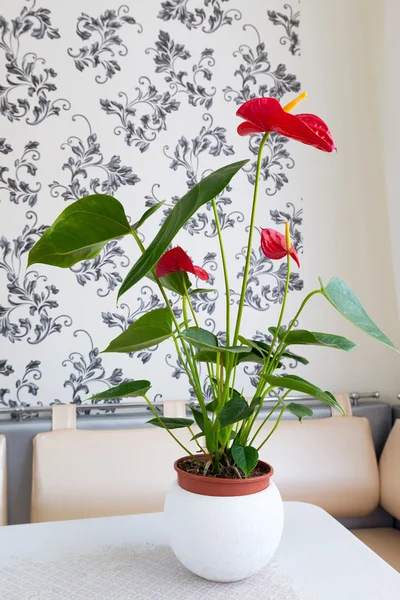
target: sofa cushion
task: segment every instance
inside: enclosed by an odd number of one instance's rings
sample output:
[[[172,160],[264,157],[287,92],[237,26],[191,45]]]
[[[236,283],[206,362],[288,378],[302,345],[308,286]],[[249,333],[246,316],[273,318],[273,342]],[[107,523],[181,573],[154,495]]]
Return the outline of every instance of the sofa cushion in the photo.
[[[379,500],[379,474],[369,421],[365,418],[356,417],[336,418],[329,418],[304,420],[301,424],[297,421],[281,421],[280,426],[260,451],[260,458],[271,464],[275,469],[274,480],[284,500],[302,501],[318,505],[336,518],[365,516],[377,507]],[[257,437],[257,442],[261,443],[276,422],[267,421]]]
[[[400,418],[395,423],[387,440],[381,456],[379,465],[380,469],[381,495],[381,503],[385,510],[398,519],[400,519]]]
[[[351,532],[384,560],[388,563],[395,569],[400,572],[400,530],[392,528],[376,528],[372,529],[356,529]]]

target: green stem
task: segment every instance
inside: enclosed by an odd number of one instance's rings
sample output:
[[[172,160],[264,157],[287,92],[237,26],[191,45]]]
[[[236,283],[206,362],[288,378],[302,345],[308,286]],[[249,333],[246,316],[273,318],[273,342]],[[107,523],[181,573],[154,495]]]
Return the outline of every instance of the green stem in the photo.
[[[237,344],[238,337],[240,332],[240,328],[244,304],[249,272],[250,266],[253,237],[255,223],[257,200],[262,158],[262,151],[270,132],[266,132],[261,140],[258,152],[256,171],[254,188],[253,201],[250,223],[245,266],[237,316],[236,325],[233,341],[233,345]]]
[[[205,454],[203,447],[202,447],[197,438],[194,440],[197,445],[202,453]],[[191,427],[189,426],[188,425],[188,429],[193,439],[195,436],[195,435]]]
[[[264,400],[268,393],[275,387],[271,385],[265,390],[261,396],[261,401],[259,406],[255,414],[250,417],[249,416],[248,423],[246,429],[246,441],[250,434],[255,422],[257,419],[262,409]],[[253,399],[257,397],[258,396],[254,395]]]
[[[230,291],[227,266],[225,252],[220,224],[220,222],[215,199],[213,199],[212,204],[217,231],[219,241],[224,278],[225,285],[226,303],[226,346],[230,346]]]
[[[180,442],[176,436],[172,433],[170,429],[168,429],[160,418],[155,408],[151,402],[147,397],[146,395],[143,396],[153,413],[155,417],[159,422],[160,424],[178,444],[184,451],[200,464],[203,465],[202,461],[201,461]]]
[[[322,290],[314,290],[307,295],[301,304],[297,312],[294,317],[291,321],[280,342],[277,349],[277,352],[280,352],[284,346],[285,340],[287,336],[292,329],[304,308],[307,303],[310,299],[312,297],[317,294],[322,293]]]
[[[249,445],[251,446],[262,428],[266,422],[271,417],[274,412],[278,407],[280,404],[280,402],[278,402],[271,410],[266,417],[262,422],[253,436],[251,440]]]
[[[257,449],[258,453],[260,450],[264,445],[270,438],[277,428],[284,413],[286,409],[283,407],[280,412],[276,422],[274,426],[271,431],[266,438]],[[275,410],[276,406],[274,409]]]
[[[281,309],[277,325],[270,347],[266,363],[264,365],[262,371],[267,371],[268,367],[275,344],[278,337],[279,333],[282,323],[285,310],[288,293],[289,289],[290,277],[290,256],[288,253],[287,258],[287,273],[284,294],[282,302]]]
[[[185,291],[185,297],[187,301],[192,315],[195,323],[196,327],[199,327],[199,325],[196,314],[193,307],[188,291],[185,281],[184,277],[182,277],[183,286]],[[214,400],[216,400],[213,387],[213,374],[211,366],[208,362],[206,363],[207,367],[207,371],[210,381],[211,388],[213,395]],[[187,314],[186,316],[186,321],[187,319]],[[193,360],[195,361],[194,357]]]
[[[186,365],[181,352],[179,348],[178,341],[173,333],[172,337],[177,355],[182,366],[185,371],[190,383],[193,387],[195,391],[197,391],[195,381]],[[179,333],[179,324],[172,309],[172,307],[169,302],[168,297],[159,279],[155,276],[155,272],[154,274],[156,283],[164,300],[166,306],[169,310],[176,329]],[[131,232],[139,248],[142,253],[146,250],[141,241],[136,231],[132,229]],[[183,350],[188,361],[190,364],[190,362],[185,344],[182,344]]]

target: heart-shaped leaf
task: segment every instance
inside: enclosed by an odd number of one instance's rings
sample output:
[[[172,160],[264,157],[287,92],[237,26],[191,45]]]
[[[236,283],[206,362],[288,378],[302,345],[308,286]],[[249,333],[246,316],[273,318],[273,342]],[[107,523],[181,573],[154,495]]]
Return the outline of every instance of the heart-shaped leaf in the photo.
[[[48,264],[64,268],[68,268],[83,260],[94,258],[102,249],[108,241],[124,236],[131,232],[131,227],[128,221],[121,203],[113,197],[102,194],[94,194],[83,198],[73,203],[65,209],[31,249],[28,258],[28,266],[37,263]]]
[[[282,388],[299,392],[315,398],[344,414],[344,411],[332,394],[324,392],[317,386],[298,376],[292,375],[283,375],[279,376],[273,375],[261,375],[262,378],[275,387]]]
[[[255,398],[250,405],[246,401],[238,392],[236,397],[235,396],[225,404],[220,413],[219,417],[219,421],[221,429],[227,426],[243,420],[251,416],[258,407],[262,401],[261,398]]]
[[[159,308],[145,314],[136,321],[125,331],[116,338],[112,340],[107,348],[102,352],[119,352],[128,353],[154,346],[169,338],[172,334],[172,318],[169,309],[165,308]]]
[[[165,202],[165,200],[159,202],[155,204],[145,211],[138,221],[135,222],[131,227],[132,230],[138,230],[147,220],[151,216],[162,207]]]
[[[207,330],[197,327],[191,327],[181,332],[180,337],[193,345],[198,348],[207,350],[211,349],[215,349],[219,346],[217,337],[211,332]]]
[[[144,380],[137,380],[135,381],[125,382],[117,386],[111,388],[95,395],[90,398],[90,400],[109,400],[118,398],[135,397],[139,397],[144,396],[151,387],[150,381]]]
[[[354,293],[345,282],[338,278],[332,278],[325,288],[320,280],[322,293],[328,300],[347,320],[370,336],[393,349],[397,350],[389,338],[383,333],[369,316]]]
[[[177,234],[185,224],[202,206],[210,201],[223,191],[230,182],[233,177],[249,160],[231,164],[215,171],[203,179],[190,190],[176,203],[155,237],[146,250],[133,266],[123,282],[119,291],[118,298],[150,272],[167,249]]]
[[[330,334],[319,332],[313,332],[305,330],[291,330],[287,335],[285,339],[285,345],[311,345],[322,346],[339,349],[346,351],[352,350],[357,345],[345,337],[334,334]],[[285,334],[285,330],[281,329],[278,335],[278,339],[282,339]],[[275,334],[276,328],[270,326],[269,331],[273,334]]]
[[[161,428],[171,429],[175,429],[187,427],[193,425],[193,420],[185,418],[178,418],[162,417],[154,418],[146,422],[148,423],[157,426]]]
[[[256,466],[258,462],[259,458],[258,451],[254,447],[250,446],[242,446],[238,444],[234,443],[231,449],[231,453],[237,467],[241,469],[245,474],[246,478]]]
[[[298,418],[300,422],[301,422],[304,417],[306,417],[311,418],[313,415],[313,411],[308,407],[302,404],[298,403],[288,403],[286,406],[286,410],[287,410],[292,414]]]

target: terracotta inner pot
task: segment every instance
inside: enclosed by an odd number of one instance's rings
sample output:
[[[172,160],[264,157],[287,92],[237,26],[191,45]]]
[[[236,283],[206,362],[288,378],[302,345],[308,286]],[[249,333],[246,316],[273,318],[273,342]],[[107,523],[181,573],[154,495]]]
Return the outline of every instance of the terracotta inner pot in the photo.
[[[186,472],[179,467],[179,463],[183,460],[192,458],[188,456],[178,459],[174,464],[174,468],[177,473],[177,478],[179,486],[187,491],[197,494],[209,496],[215,496],[228,497],[250,495],[264,490],[269,486],[270,480],[274,473],[273,467],[262,461],[257,462],[268,471],[265,475],[243,479],[230,479],[202,476]],[[202,460],[205,460],[205,456],[196,456]]]

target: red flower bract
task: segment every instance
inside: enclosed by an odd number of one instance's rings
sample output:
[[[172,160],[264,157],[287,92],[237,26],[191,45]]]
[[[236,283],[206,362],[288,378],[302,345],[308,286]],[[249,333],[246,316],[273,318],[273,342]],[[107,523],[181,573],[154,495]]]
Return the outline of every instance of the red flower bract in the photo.
[[[241,105],[237,111],[236,115],[246,120],[238,126],[237,130],[240,136],[250,135],[255,133],[274,132],[286,137],[291,138],[326,152],[331,152],[337,150],[331,134],[326,124],[317,115],[306,114],[293,115],[283,109],[279,102],[274,98],[257,98],[248,101]]]
[[[170,274],[174,272],[181,271],[193,274],[203,281],[209,280],[209,275],[203,268],[194,265],[187,253],[179,246],[178,246],[168,251],[161,257],[156,266],[156,276],[160,278]]]
[[[287,250],[286,237],[276,230],[267,228],[269,229],[262,229],[261,238],[261,248],[266,257],[273,260],[281,259],[285,257],[289,254],[300,268],[300,262],[295,248],[291,244],[289,251]]]

